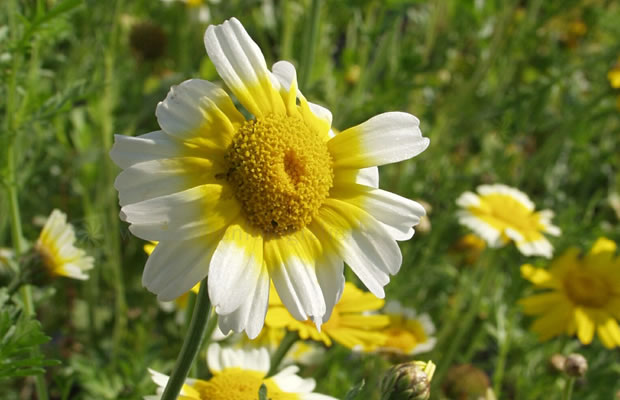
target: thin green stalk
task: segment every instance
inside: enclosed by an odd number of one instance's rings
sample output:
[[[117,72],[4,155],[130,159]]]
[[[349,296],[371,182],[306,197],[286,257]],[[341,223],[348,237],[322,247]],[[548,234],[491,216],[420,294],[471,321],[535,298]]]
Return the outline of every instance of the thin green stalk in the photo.
[[[291,0],[284,0],[281,7],[282,13],[282,40],[280,48],[280,59],[287,60],[292,60],[292,47],[294,31],[294,25],[292,9]]]
[[[276,373],[281,362],[295,342],[299,339],[297,332],[289,331],[285,336],[280,343],[278,347],[272,356],[270,362],[270,368],[268,372],[267,376],[271,376]]]
[[[505,306],[501,306],[498,311],[497,338],[499,350],[495,370],[493,376],[493,386],[494,392],[497,398],[501,398],[501,390],[507,356],[510,345],[510,320],[506,321],[503,313],[505,310]]]
[[[572,398],[573,388],[574,390],[575,377],[570,377],[565,388],[564,393],[563,400],[571,400]]]
[[[466,312],[458,322],[458,326],[448,346],[448,348],[443,355],[432,382],[441,383],[444,376],[452,362],[465,336],[469,331],[474,320],[478,312],[481,301],[486,292],[492,277],[495,274],[496,266],[487,264],[484,268],[483,276],[477,291],[475,292]]]
[[[303,50],[300,64],[299,83],[299,88],[307,88],[310,81],[314,59],[320,28],[320,17],[322,4],[322,0],[312,0],[309,26],[306,31],[304,51]]]
[[[195,358],[198,353],[206,333],[210,312],[210,304],[207,285],[207,277],[202,282],[196,300],[191,322],[181,349],[170,377],[164,390],[161,400],[175,400],[177,397],[184,383],[190,368]]]

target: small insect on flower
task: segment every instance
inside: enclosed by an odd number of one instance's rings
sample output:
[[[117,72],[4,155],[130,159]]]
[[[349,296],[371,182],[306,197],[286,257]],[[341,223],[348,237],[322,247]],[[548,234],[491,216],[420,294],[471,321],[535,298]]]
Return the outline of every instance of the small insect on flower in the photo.
[[[369,313],[381,309],[385,301],[377,298],[372,294],[361,290],[351,283],[346,281],[342,298],[336,304],[328,321],[318,330],[315,325],[307,321],[298,321],[286,309],[277,295],[270,299],[270,304],[266,319],[266,327],[271,328],[285,328],[290,331],[297,331],[301,339],[310,339],[323,342],[327,346],[331,346],[333,340],[350,349],[371,351],[385,344],[387,337],[382,331],[389,325],[389,318],[385,315]]]
[[[457,200],[457,205],[463,208],[457,215],[460,223],[468,227],[485,240],[490,247],[500,247],[512,240],[523,254],[528,256],[537,255],[551,258],[553,251],[553,247],[543,234],[560,235],[561,230],[550,223],[554,213],[550,210],[534,211],[535,207],[533,203],[525,193],[502,184],[482,185],[477,188],[478,194],[467,192],[463,193]]]
[[[297,375],[298,367],[294,366],[288,366],[276,374],[270,377],[266,377],[270,364],[269,354],[265,348],[250,350],[223,348],[218,344],[211,344],[207,351],[207,363],[212,376],[209,380],[191,379],[186,379],[180,393],[179,399],[188,400],[258,400],[258,392],[263,383],[267,389],[267,398],[275,400],[336,400],[333,397],[312,392],[315,386],[314,378],[302,378]],[[145,400],[159,400],[168,381],[169,377],[153,370],[149,370],[153,380],[158,386],[157,395],[145,397]]]
[[[573,336],[575,332],[582,344],[590,344],[596,332],[603,345],[608,348],[620,347],[620,328],[617,323],[620,318],[620,256],[614,256],[617,244],[605,238],[599,238],[587,254],[581,258],[579,249],[575,248],[568,249],[565,253],[553,260],[549,270],[534,267],[528,264],[521,266],[521,275],[539,288],[548,289],[545,293],[533,295],[520,300],[525,314],[538,316],[530,328],[544,341],[564,333]]]
[[[307,101],[298,89],[295,68],[286,61],[277,62],[270,71],[261,52],[239,21],[233,18],[220,25],[209,26],[204,37],[207,52],[222,79],[251,118],[247,119],[224,90],[209,81],[192,79],[172,88],[165,100],[158,105],[156,114],[161,130],[137,137],[117,136],[110,155],[123,170],[116,180],[121,208],[121,218],[131,224],[130,231],[142,239],[160,242],[147,261],[142,283],[164,302],[180,296],[208,275],[208,292],[223,332],[245,330],[249,337],[257,337],[265,321],[271,281],[289,312],[300,321],[311,319],[318,327],[327,320],[344,287],[343,267],[345,261],[375,296],[384,297],[384,287],[400,268],[403,257],[396,241],[409,240],[425,211],[418,203],[379,189],[377,166],[409,159],[425,150],[430,142],[421,135],[418,118],[402,112],[384,113],[335,135],[331,129],[332,114],[325,108]]]
[[[75,246],[76,239],[73,226],[67,222],[67,215],[55,208],[48,218],[34,247],[35,251],[40,255],[46,270],[51,276],[63,276],[75,279],[86,280],[89,276],[84,272],[93,268],[94,260],[92,256],[87,256],[85,251]]]

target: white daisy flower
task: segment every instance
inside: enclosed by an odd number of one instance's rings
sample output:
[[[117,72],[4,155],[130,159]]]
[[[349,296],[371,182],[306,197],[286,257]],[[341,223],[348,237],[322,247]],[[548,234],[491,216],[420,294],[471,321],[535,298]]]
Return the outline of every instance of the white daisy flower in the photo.
[[[191,379],[186,379],[179,396],[185,400],[258,400],[258,391],[263,383],[267,389],[267,398],[287,400],[336,400],[333,397],[312,392],[316,386],[313,378],[302,378],[297,375],[298,367],[290,365],[268,379],[266,376],[270,366],[269,352],[264,348],[247,350],[243,349],[222,348],[219,344],[211,344],[207,351],[207,361],[209,369],[213,376],[209,380]],[[144,397],[145,400],[159,400],[168,381],[169,377],[156,371],[149,369],[153,380],[158,386],[157,395]]]
[[[211,82],[193,78],[174,87],[155,110],[161,130],[137,137],[117,136],[110,156],[123,170],[114,183],[119,192],[122,219],[130,223],[130,231],[140,238],[159,242],[146,263],[142,283],[163,301],[169,301],[188,291],[208,274],[209,297],[218,314],[222,332],[245,330],[250,338],[256,337],[263,325],[269,297],[270,279],[291,315],[300,320],[312,319],[318,327],[327,319],[344,288],[343,262],[347,263],[374,295],[384,297],[384,287],[401,266],[402,256],[396,241],[410,239],[425,209],[416,202],[379,189],[377,166],[405,160],[425,151],[430,141],[421,135],[418,118],[402,112],[387,112],[333,136],[331,112],[307,101],[298,89],[294,65],[280,60],[268,71],[263,55],[239,21],[233,18],[220,25],[209,26],[205,35],[206,51],[228,88],[252,118],[246,118],[226,92]]]
[[[383,331],[387,338],[384,344],[377,350],[391,352],[406,355],[412,355],[427,352],[433,349],[436,342],[436,338],[432,336],[436,330],[434,325],[429,315],[425,314],[418,315],[414,309],[404,307],[397,301],[389,301],[384,308],[382,313],[389,317],[390,323]]]
[[[42,258],[44,266],[50,275],[55,276],[63,276],[71,278],[83,280],[88,279],[88,275],[84,272],[93,268],[94,260],[92,256],[87,256],[84,250],[75,247],[76,238],[73,226],[67,222],[67,216],[62,212],[55,209],[48,218],[35,245],[35,249]]]
[[[463,208],[457,215],[460,223],[468,227],[485,240],[490,247],[500,247],[513,240],[523,255],[538,255],[550,258],[553,252],[553,247],[542,233],[546,233],[557,236],[561,234],[560,229],[551,223],[554,213],[550,210],[545,210],[534,212],[535,206],[526,194],[514,188],[501,184],[482,185],[477,188],[478,195],[468,191],[464,193],[457,199],[457,205]]]

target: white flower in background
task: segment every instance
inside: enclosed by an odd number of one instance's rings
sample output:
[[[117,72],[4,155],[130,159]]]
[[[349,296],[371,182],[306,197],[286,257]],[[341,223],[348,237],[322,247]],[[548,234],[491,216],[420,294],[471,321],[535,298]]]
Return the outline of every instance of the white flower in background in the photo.
[[[75,247],[76,238],[73,226],[67,222],[67,218],[65,214],[59,210],[55,209],[48,218],[35,245],[35,249],[41,257],[45,268],[51,276],[63,276],[71,278],[83,280],[88,279],[88,275],[84,272],[93,268],[94,261],[93,257],[88,256],[84,250]]]
[[[303,379],[297,375],[298,367],[290,365],[268,379],[266,376],[270,366],[269,352],[263,348],[250,350],[223,348],[218,344],[211,344],[207,351],[207,363],[212,376],[209,380],[187,379],[180,392],[179,399],[188,400],[258,400],[258,391],[263,383],[267,389],[267,398],[282,400],[336,400],[333,397],[312,392],[315,386],[315,381],[310,378]],[[153,380],[158,386],[157,395],[145,397],[145,400],[159,400],[170,377],[149,369]]]
[[[335,303],[340,299],[344,285],[344,261],[375,296],[384,297],[384,287],[400,268],[403,257],[396,241],[410,239],[425,209],[417,203],[378,188],[378,166],[405,160],[425,151],[430,141],[421,135],[418,118],[402,112],[387,112],[335,135],[331,130],[332,115],[327,109],[307,101],[298,89],[294,65],[281,60],[269,72],[263,55],[239,21],[233,18],[220,25],[209,26],[204,37],[207,52],[225,83],[252,118],[248,119],[236,108],[230,96],[216,84],[194,78],[172,88],[165,100],[157,106],[156,114],[161,130],[137,137],[117,136],[110,156],[123,170],[114,183],[119,192],[122,219],[130,223],[130,232],[143,239],[160,242],[147,261],[142,283],[165,302],[183,294],[208,275],[209,297],[218,315],[222,332],[245,330],[250,338],[256,337],[265,322],[271,280],[285,306],[297,320],[312,319],[317,326],[328,320]]]
[[[467,192],[463,193],[457,200],[457,204],[464,209],[457,213],[460,223],[468,227],[485,240],[490,247],[500,247],[513,240],[520,251],[525,255],[538,255],[550,258],[553,252],[553,246],[542,233],[546,233],[557,236],[561,233],[560,229],[552,224],[551,220],[554,214],[551,210],[534,211],[535,207],[533,203],[525,193],[502,184],[494,185],[482,185],[477,188],[478,194]]]
[[[425,314],[418,315],[414,309],[403,307],[398,301],[389,301],[381,313],[389,317],[390,322],[383,332],[387,337],[385,344],[377,350],[407,355],[412,355],[427,352],[433,349],[436,342],[436,338],[432,336],[435,332],[435,327],[429,315]]]

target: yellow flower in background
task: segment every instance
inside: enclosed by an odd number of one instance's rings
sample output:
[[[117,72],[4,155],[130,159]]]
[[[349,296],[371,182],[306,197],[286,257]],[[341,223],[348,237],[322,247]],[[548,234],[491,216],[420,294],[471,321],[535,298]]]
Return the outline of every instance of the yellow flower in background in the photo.
[[[63,276],[75,279],[85,280],[89,278],[85,272],[93,268],[94,261],[93,257],[87,255],[85,251],[75,246],[76,239],[73,226],[67,222],[67,216],[61,211],[54,209],[46,222],[34,247],[41,257],[45,268],[51,276]]]
[[[610,83],[611,87],[616,89],[620,88],[620,63],[609,71],[608,72],[607,76]]]
[[[387,337],[385,343],[376,350],[395,353],[405,355],[412,355],[430,351],[435,346],[436,340],[432,335],[435,333],[435,327],[428,314],[424,314],[418,315],[414,309],[403,307],[398,301],[389,301],[381,313],[388,316],[389,320],[389,325],[382,331]]]
[[[251,118],[247,118],[219,85],[195,78],[174,87],[155,110],[161,130],[137,137],[117,135],[110,156],[123,170],[116,179],[122,219],[130,224],[130,232],[144,240],[159,241],[146,263],[141,283],[162,301],[169,301],[183,294],[208,275],[208,291],[222,332],[245,330],[250,337],[256,337],[261,330],[267,310],[271,281],[288,311],[299,321],[312,320],[318,327],[326,321],[344,287],[344,261],[376,297],[384,297],[384,287],[401,266],[402,256],[397,241],[409,240],[425,211],[418,203],[378,188],[378,166],[405,160],[425,151],[430,141],[422,136],[416,116],[400,112],[383,113],[336,135],[331,131],[332,112],[307,100],[298,89],[295,68],[286,61],[277,62],[270,71],[261,52],[239,21],[233,18],[221,24],[208,27],[204,38],[208,55],[227,86]]]
[[[301,339],[310,339],[323,342],[326,346],[331,346],[333,341],[351,349],[369,350],[374,349],[384,344],[387,336],[381,331],[389,324],[389,319],[386,315],[368,314],[369,312],[376,311],[382,308],[385,301],[377,298],[372,294],[361,290],[351,283],[347,282],[340,300],[335,306],[331,316],[327,322],[323,324],[320,333],[310,321],[299,321],[290,314],[277,296],[270,297],[270,304],[265,323],[267,328],[284,328],[288,330],[298,332]]]
[[[299,368],[295,366],[286,367],[276,374],[267,379],[266,375],[270,367],[270,358],[266,349],[254,349],[250,350],[222,348],[217,344],[211,344],[207,351],[207,363],[212,376],[209,380],[191,379],[186,379],[178,398],[180,400],[257,400],[259,389],[263,383],[267,389],[267,398],[275,400],[337,400],[330,396],[314,393],[315,381],[310,378],[302,378],[297,375]],[[153,380],[158,386],[157,395],[151,396],[145,396],[145,400],[159,400],[168,381],[169,377],[154,370],[149,370]]]
[[[486,247],[486,242],[477,235],[472,233],[468,233],[459,239],[451,248],[451,252],[456,253],[462,253],[464,262],[468,264],[474,264],[479,258],[482,253]]]
[[[318,346],[311,342],[302,341],[298,340],[293,344],[291,348],[286,354],[281,365],[298,364],[306,365],[311,364],[317,364],[320,360],[324,353],[324,348]],[[241,339],[236,345],[242,348],[256,348],[265,347],[271,354],[277,349],[284,338],[287,332],[285,328],[274,328],[267,325],[262,330],[260,334],[254,339],[249,339],[247,335],[241,334]]]
[[[561,232],[559,228],[550,223],[554,213],[550,210],[534,211],[535,207],[533,203],[525,193],[502,184],[482,185],[477,188],[478,194],[467,192],[463,193],[457,200],[457,205],[463,208],[457,215],[460,223],[468,227],[483,238],[490,247],[500,247],[512,240],[524,255],[538,255],[550,258],[553,252],[552,246],[542,233],[558,236]]]
[[[620,318],[620,257],[615,255],[617,244],[605,238],[599,238],[585,256],[581,257],[579,249],[571,248],[552,262],[549,270],[534,267],[528,264],[521,266],[521,274],[538,288],[549,289],[546,292],[527,297],[520,301],[525,314],[538,316],[531,328],[544,341],[564,333],[577,336],[583,344],[591,344],[595,331],[605,347],[610,348],[620,346],[620,328],[617,322]]]

